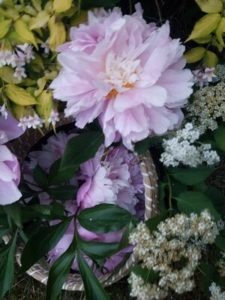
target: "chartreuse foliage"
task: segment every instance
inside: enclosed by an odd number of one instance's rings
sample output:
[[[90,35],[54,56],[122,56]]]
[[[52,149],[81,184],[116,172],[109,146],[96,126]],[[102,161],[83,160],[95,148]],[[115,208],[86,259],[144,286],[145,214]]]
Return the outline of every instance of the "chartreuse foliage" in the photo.
[[[201,61],[205,67],[214,67],[218,62],[218,57],[217,53],[222,52],[225,46],[224,42],[225,24],[225,19],[224,15],[225,7],[225,2],[222,0],[195,0],[202,12],[207,13],[197,21],[190,35],[186,41],[193,41],[200,45],[193,48],[186,52],[185,57],[188,63],[195,63]]]

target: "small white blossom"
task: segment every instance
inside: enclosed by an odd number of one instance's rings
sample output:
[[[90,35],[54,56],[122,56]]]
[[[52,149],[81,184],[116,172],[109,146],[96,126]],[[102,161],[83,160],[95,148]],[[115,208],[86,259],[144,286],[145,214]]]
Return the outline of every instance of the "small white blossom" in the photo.
[[[204,85],[208,85],[208,83],[212,82],[217,76],[215,74],[215,68],[208,68],[204,69],[198,69],[193,71],[194,79],[197,85],[198,84],[201,89]]]
[[[212,165],[219,162],[220,159],[216,151],[211,150],[211,144],[205,144],[196,146],[194,143],[197,142],[201,134],[199,128],[194,128],[192,123],[187,123],[183,129],[178,130],[173,138],[169,139],[164,139],[162,145],[165,151],[161,155],[160,161],[166,166],[171,166],[175,167],[181,164],[192,167],[196,167],[201,164],[205,162],[209,165]]]
[[[44,120],[43,120],[36,114],[33,115],[35,116],[26,116],[20,119],[18,126],[22,128],[24,130],[31,128],[35,129],[40,128],[43,126]]]
[[[27,77],[27,76],[25,72],[25,68],[23,67],[18,67],[14,70],[16,71],[14,72],[13,76],[19,80],[23,80],[22,79]]]
[[[1,106],[0,107],[0,115],[3,116],[6,120],[8,116],[8,112],[5,106],[5,104]]]
[[[41,44],[41,48],[44,50],[44,54],[48,55],[50,51],[50,48],[48,42],[47,41]]]
[[[60,120],[59,117],[59,113],[56,111],[52,110],[48,119],[48,122],[51,124],[53,124],[53,126]]]
[[[214,282],[210,285],[209,290],[211,293],[210,300],[225,300],[225,292],[222,292],[220,287],[216,285],[216,283]]]

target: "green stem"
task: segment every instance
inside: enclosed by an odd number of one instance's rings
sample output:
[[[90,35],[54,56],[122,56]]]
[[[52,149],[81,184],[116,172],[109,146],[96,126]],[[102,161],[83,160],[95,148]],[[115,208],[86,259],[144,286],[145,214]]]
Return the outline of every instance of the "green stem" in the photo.
[[[169,195],[168,200],[169,207],[169,211],[172,211],[173,210],[172,205],[172,186],[170,178],[168,174],[169,173],[166,173],[168,184]]]
[[[155,0],[155,2],[158,14],[160,23],[161,25],[163,20],[161,11],[160,6],[158,0]]]

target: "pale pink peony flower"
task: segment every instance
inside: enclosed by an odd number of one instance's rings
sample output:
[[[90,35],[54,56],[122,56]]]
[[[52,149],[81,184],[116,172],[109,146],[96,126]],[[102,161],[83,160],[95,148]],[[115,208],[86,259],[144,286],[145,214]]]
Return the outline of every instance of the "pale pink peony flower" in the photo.
[[[155,134],[160,135],[179,126],[183,117],[181,110],[192,92],[193,77],[190,71],[184,68],[185,62],[183,55],[185,49],[178,40],[170,39],[170,29],[168,23],[159,28],[154,25],[146,23],[141,15],[140,9],[135,14],[122,16],[121,9],[117,8],[109,12],[102,10],[97,13],[89,13],[88,23],[77,28],[71,28],[71,42],[60,47],[58,59],[62,67],[61,72],[51,85],[55,98],[68,103],[64,113],[76,119],[76,125],[80,128],[98,118],[105,135],[105,143],[108,147],[119,135],[125,146],[131,149],[133,143]]]
[[[20,199],[22,195],[18,188],[18,185],[20,181],[20,169],[18,161],[15,155],[3,144],[11,140],[20,136],[24,132],[18,128],[18,122],[9,114],[6,120],[3,116],[0,116],[0,205],[7,205],[15,202]]]

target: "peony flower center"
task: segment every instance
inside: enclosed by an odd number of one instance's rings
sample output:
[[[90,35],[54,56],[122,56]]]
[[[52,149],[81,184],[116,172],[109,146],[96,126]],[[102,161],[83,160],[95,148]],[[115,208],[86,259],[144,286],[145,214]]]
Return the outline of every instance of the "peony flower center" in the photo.
[[[136,82],[139,78],[140,68],[140,61],[136,59],[137,60],[127,57],[117,57],[113,54],[109,54],[106,60],[106,67],[104,76],[105,78],[105,82],[111,85],[113,87],[112,88],[108,94],[107,93],[106,99],[110,99],[115,98],[118,94],[134,87]]]

